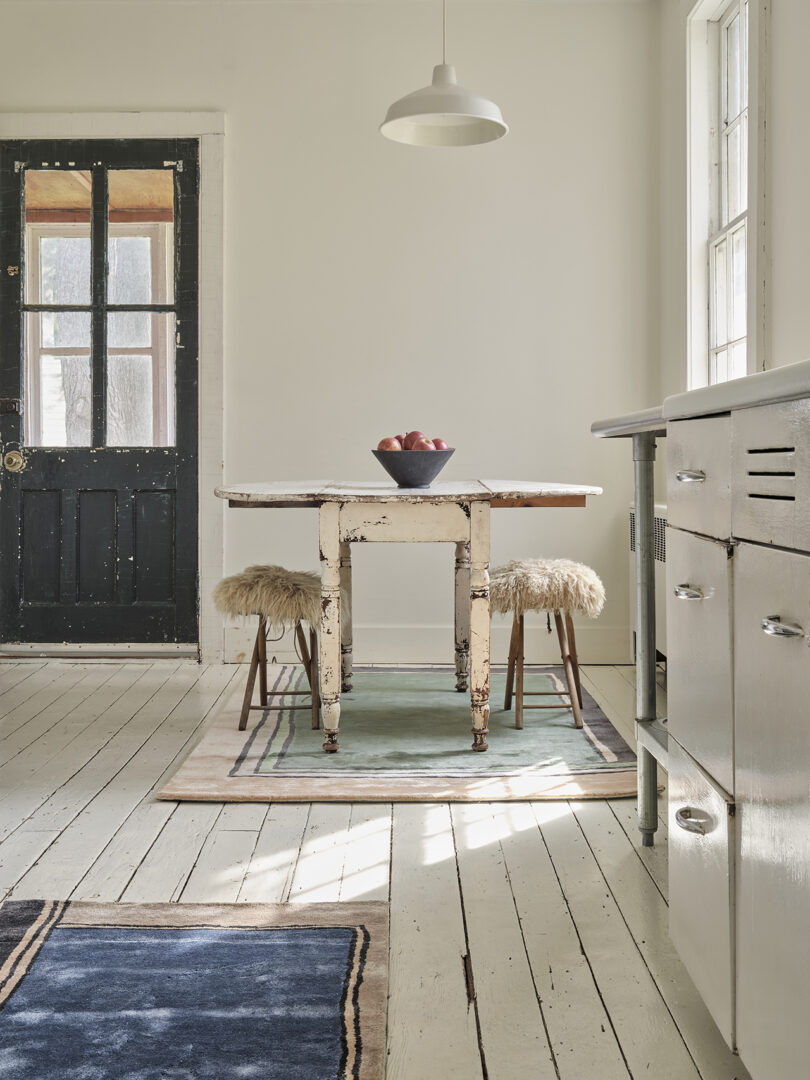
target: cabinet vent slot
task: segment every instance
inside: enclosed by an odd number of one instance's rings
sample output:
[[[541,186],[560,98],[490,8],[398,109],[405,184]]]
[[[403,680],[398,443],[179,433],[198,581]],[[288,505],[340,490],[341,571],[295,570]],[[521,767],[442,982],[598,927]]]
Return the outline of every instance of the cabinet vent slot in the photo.
[[[794,447],[788,446],[766,446],[747,448],[745,483],[746,495],[751,499],[766,500],[770,502],[795,502],[799,480],[802,474]]]
[[[653,519],[654,531],[654,560],[662,563],[666,563],[666,538],[667,518],[655,514]],[[636,549],[635,536],[635,511],[631,509],[630,514],[630,551],[634,553]]]

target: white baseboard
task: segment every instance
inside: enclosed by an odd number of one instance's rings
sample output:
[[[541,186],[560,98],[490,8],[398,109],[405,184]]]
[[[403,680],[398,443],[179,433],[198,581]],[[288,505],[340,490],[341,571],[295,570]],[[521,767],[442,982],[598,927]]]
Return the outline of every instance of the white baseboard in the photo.
[[[433,664],[454,662],[453,626],[371,626],[362,624],[354,627],[354,661],[357,665],[370,664]],[[626,626],[575,625],[579,661],[584,664],[626,664],[632,662]],[[538,622],[526,626],[525,656],[528,664],[544,664],[560,662],[556,633],[547,634],[545,622]],[[256,629],[255,621],[242,626],[232,625],[225,628],[225,663],[240,663],[250,661]],[[505,663],[508,655],[510,624],[500,622],[492,626],[491,655],[493,663]],[[278,662],[295,662],[297,658],[291,634],[287,633],[276,643],[268,643],[268,659],[275,657]]]
[[[165,660],[177,659],[199,661],[199,649],[198,644],[154,643],[6,643],[0,645],[0,658],[29,659],[46,658],[91,660],[95,659],[130,660],[142,659]]]

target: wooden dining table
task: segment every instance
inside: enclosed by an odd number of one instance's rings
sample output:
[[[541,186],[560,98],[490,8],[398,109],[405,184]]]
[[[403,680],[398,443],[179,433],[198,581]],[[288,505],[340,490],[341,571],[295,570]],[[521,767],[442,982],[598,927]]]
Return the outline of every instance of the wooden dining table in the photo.
[[[228,485],[217,488],[215,493],[233,508],[317,508],[319,512],[319,539],[322,600],[319,633],[319,678],[325,752],[336,752],[339,747],[340,695],[352,687],[351,544],[374,542],[443,542],[455,544],[455,688],[462,693],[469,687],[474,751],[487,751],[490,675],[490,601],[489,597],[490,515],[492,509],[515,508],[586,507],[586,498],[603,493],[600,487],[531,481],[476,480],[439,480],[425,488],[400,488],[388,481],[274,481]]]

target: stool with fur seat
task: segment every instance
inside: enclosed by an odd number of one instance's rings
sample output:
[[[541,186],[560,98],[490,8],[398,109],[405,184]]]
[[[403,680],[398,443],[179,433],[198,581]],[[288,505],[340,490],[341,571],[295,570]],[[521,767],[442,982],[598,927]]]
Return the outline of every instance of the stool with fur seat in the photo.
[[[510,644],[504,709],[511,709],[513,681],[516,681],[516,728],[523,728],[523,710],[529,708],[557,708],[554,704],[524,704],[526,696],[560,696],[557,691],[524,691],[524,615],[526,611],[553,612],[568,689],[567,695],[576,726],[582,728],[582,696],[574,630],[570,612],[576,611],[595,619],[600,614],[605,600],[604,586],[596,573],[589,566],[564,559],[534,559],[511,562],[490,572],[490,597],[492,610],[503,613],[514,612]]]
[[[320,705],[316,627],[320,618],[321,580],[315,572],[291,571],[276,565],[254,565],[237,574],[221,579],[214,592],[214,600],[219,610],[230,617],[258,615],[259,621],[239,723],[239,730],[245,730],[250,709],[311,709],[312,727],[316,729],[320,727]],[[310,691],[275,691],[273,696],[283,695],[294,696],[311,694],[312,705],[268,706],[267,663],[267,634],[270,627],[283,630],[293,627],[309,684]],[[252,704],[257,671],[259,675],[260,705]],[[304,622],[309,626],[309,646],[303,627]]]

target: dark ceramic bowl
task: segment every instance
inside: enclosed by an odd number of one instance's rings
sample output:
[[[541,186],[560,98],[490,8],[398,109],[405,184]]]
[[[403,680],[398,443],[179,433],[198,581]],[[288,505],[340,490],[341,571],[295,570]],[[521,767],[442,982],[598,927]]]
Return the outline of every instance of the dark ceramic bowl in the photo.
[[[451,448],[446,450],[436,450],[386,451],[372,450],[373,454],[399,487],[408,488],[428,487],[440,472],[455,450]]]

